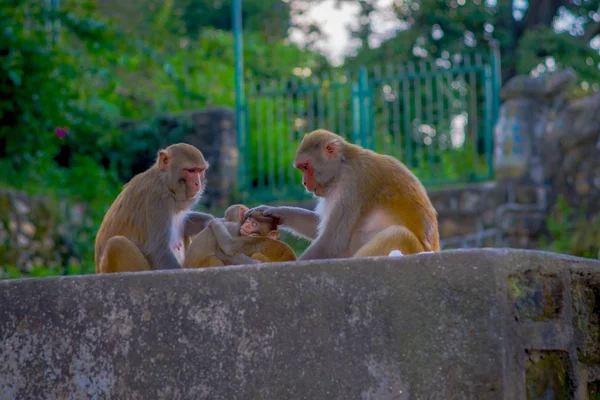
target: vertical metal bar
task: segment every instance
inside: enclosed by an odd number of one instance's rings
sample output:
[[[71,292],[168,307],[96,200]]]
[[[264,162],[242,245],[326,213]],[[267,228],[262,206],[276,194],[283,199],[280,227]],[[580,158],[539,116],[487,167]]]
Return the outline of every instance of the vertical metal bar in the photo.
[[[442,73],[439,68],[436,67],[436,86],[437,124],[436,128],[438,144],[438,149],[439,155],[434,172],[438,177],[441,170],[443,172],[443,167],[444,153],[447,152],[449,136],[446,131],[447,123],[444,119],[444,111],[443,84]],[[442,144],[444,144],[445,148],[442,148]]]
[[[415,115],[413,120],[414,122],[412,128],[416,134],[415,149],[416,154],[413,158],[418,161],[417,168],[423,170],[422,160],[423,156],[422,151],[423,140],[420,129],[422,122],[422,105],[421,82],[420,75],[416,73],[415,63],[411,62],[408,65],[408,73],[414,77],[414,85],[415,89],[414,100],[414,105]]]
[[[458,83],[457,88],[459,99],[459,114],[467,113],[467,122],[468,120],[468,116],[466,100],[466,75],[464,71],[464,66],[465,58],[463,54],[457,64],[457,79],[454,81]],[[467,152],[468,125],[468,121],[467,124],[463,129],[464,136],[461,151],[463,156],[458,159],[458,162],[460,166],[461,178],[468,180],[468,172],[471,167],[466,156]]]
[[[316,87],[317,99],[317,114],[318,124],[317,128],[325,128],[325,113],[324,98],[326,89],[322,83],[324,82],[316,77],[313,79],[313,83]]]
[[[327,122],[325,127],[332,132],[341,133],[335,129],[336,115],[335,92],[335,86],[332,86],[332,77],[327,73],[324,74],[322,82],[323,86],[323,90],[327,89],[326,93],[327,97],[327,106],[326,110],[327,116]]]
[[[274,95],[275,89],[273,84],[270,81],[269,84],[264,86],[268,94],[264,95],[265,103],[266,123],[266,140],[263,147],[267,156],[267,163],[268,177],[267,186],[271,193],[275,188],[275,165],[274,157],[270,155],[271,150],[275,148],[274,129],[274,125],[273,116],[275,112],[275,106],[274,102],[275,94]]]
[[[475,148],[474,150],[478,164],[477,166],[478,174],[480,173],[480,167],[481,163],[483,157],[480,153],[481,142],[484,141],[484,131],[483,127],[485,122],[481,118],[482,111],[480,107],[483,100],[483,92],[481,82],[476,83],[479,79],[479,72],[483,67],[483,60],[481,54],[477,52],[474,63],[476,69],[474,73],[473,91],[476,97],[475,101],[476,105],[474,109],[475,114],[473,119],[477,122],[476,127],[476,133]]]
[[[394,74],[394,67],[391,63],[386,66],[386,80],[390,87],[391,101],[387,108],[389,110],[391,106],[391,122],[387,123],[391,125],[392,136],[391,134],[392,149],[391,150],[393,155],[399,159],[402,157],[402,146],[400,146],[400,119],[399,115],[400,111],[400,89],[398,83],[398,78]],[[390,118],[388,111],[388,122]]]
[[[370,101],[368,75],[366,68],[363,67],[359,69],[359,78],[358,76],[359,85],[360,107],[359,105],[360,115],[360,137],[361,147],[370,148],[369,118]]]
[[[389,155],[390,139],[389,110],[387,97],[385,90],[388,84],[383,79],[382,67],[378,65],[374,70],[373,95],[373,105],[372,116],[373,122],[372,131],[374,138],[374,150],[379,151]],[[379,106],[381,109],[381,113],[377,111]],[[381,114],[381,118],[376,118]]]
[[[312,82],[312,78],[305,80],[306,89],[307,109],[307,125],[306,123],[307,131],[309,132],[315,129],[315,90],[314,86]]]
[[[352,123],[352,142],[355,144],[360,144],[360,124],[361,120],[360,116],[361,108],[360,82],[352,80],[352,85]]]
[[[260,191],[265,187],[264,162],[263,143],[264,133],[262,121],[264,106],[263,96],[264,86],[263,82],[259,82],[258,85],[256,101],[256,109],[255,113],[256,123],[256,128],[254,137],[256,142],[256,147],[257,151],[256,156],[257,160],[257,185]]]
[[[467,101],[468,105],[467,130],[469,138],[468,140],[473,149],[469,149],[465,148],[465,150],[469,150],[473,155],[474,164],[470,166],[471,172],[476,174],[478,157],[477,152],[478,133],[477,124],[477,102],[476,79],[476,73],[472,70],[471,55],[465,53],[464,64],[465,67],[471,71],[468,74],[468,82],[465,83],[468,89]]]
[[[302,86],[302,80],[299,79],[297,82],[298,85],[296,90],[297,112],[296,119],[294,122],[297,127],[298,131],[298,139],[302,140],[301,139],[305,132],[306,134],[306,128],[307,124],[306,120],[304,103],[306,99],[306,91],[302,97],[302,91],[306,89]],[[290,168],[294,168],[291,165]]]
[[[410,98],[412,97],[410,91],[410,83],[406,75],[406,71],[403,65],[399,65],[399,71],[401,76],[404,75],[402,80],[403,112],[404,127],[405,131],[404,133],[405,145],[405,154],[406,158],[404,162],[410,169],[413,164],[412,146],[413,140],[413,134],[411,126],[411,113]]]
[[[279,190],[283,190],[285,186],[284,178],[285,178],[284,172],[285,168],[283,162],[285,158],[284,141],[286,124],[284,118],[284,113],[287,103],[286,92],[287,82],[285,79],[279,81],[275,88],[278,92],[277,96],[281,96],[281,100],[276,102],[276,111],[277,109],[275,127],[278,153],[277,160],[277,170],[278,174],[277,183],[277,187]]]
[[[346,118],[345,110],[353,106],[353,99],[351,96],[351,104],[349,105],[346,104],[346,92],[349,87],[352,94],[352,84],[350,81],[350,76],[348,75],[346,70],[343,70],[341,78],[342,85],[340,86],[340,90],[338,98],[339,103],[341,106],[339,109],[340,112],[338,116],[338,133],[347,139],[348,139],[347,116]]]
[[[246,155],[247,147],[245,126],[246,120],[246,106],[244,98],[243,61],[242,17],[242,0],[233,0],[232,21],[234,36],[234,68],[236,115],[236,121],[237,139],[239,152],[238,163],[238,184],[241,190],[247,189],[246,174],[246,164],[248,161]]]
[[[296,122],[295,111],[295,102],[297,102],[297,90],[298,86],[296,77],[293,77],[290,82],[290,87],[287,95],[289,104],[288,121],[288,143],[287,150],[288,154],[291,153],[291,148],[297,139],[295,134],[296,128],[295,120]],[[287,179],[286,189],[292,187],[294,183],[294,169],[291,163],[286,163],[285,167],[287,168]]]
[[[485,66],[484,71],[485,97],[485,107],[484,111],[485,129],[485,150],[487,169],[487,179],[491,178],[493,175],[493,161],[492,122],[491,120],[493,111],[493,88],[493,80],[491,68],[490,66]]]
[[[394,68],[392,64],[387,64],[387,79],[390,81],[391,93],[393,97],[393,103],[391,104],[392,110],[392,120],[393,144],[392,151],[398,159],[402,159],[404,153],[402,150],[401,134],[400,129],[400,98],[401,94],[399,86],[399,77],[394,75]]]
[[[427,146],[427,170],[429,174],[431,172],[431,168],[433,164],[433,157],[436,140],[436,136],[434,136],[435,131],[434,127],[433,106],[433,102],[432,95],[433,97],[432,78],[430,75],[432,68],[427,68],[427,62],[423,60],[421,67],[421,71],[426,76],[425,80],[426,94],[426,110],[428,130],[426,133],[429,138],[429,144],[425,143]]]

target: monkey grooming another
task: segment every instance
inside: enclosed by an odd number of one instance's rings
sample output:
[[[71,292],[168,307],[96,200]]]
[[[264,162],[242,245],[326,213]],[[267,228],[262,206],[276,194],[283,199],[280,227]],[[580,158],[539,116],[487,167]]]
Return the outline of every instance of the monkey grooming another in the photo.
[[[252,214],[244,219],[244,215],[249,209],[243,205],[232,205],[226,210],[223,220],[214,220],[209,223],[209,228],[203,231],[193,239],[187,251],[184,263],[184,268],[200,268],[229,265],[252,264],[259,262],[295,261],[297,257],[290,246],[279,240],[279,232],[273,218],[265,217],[259,214]]]
[[[158,152],[156,163],[146,171],[133,177],[125,186],[105,215],[95,241],[95,255],[96,273],[127,272],[150,270],[182,268],[186,248],[190,241],[190,237],[202,231],[213,218],[211,215],[190,211],[200,198],[205,188],[205,172],[209,166],[200,150],[188,144],[180,143],[169,146]]]
[[[303,186],[319,200],[315,211],[292,207],[272,207],[263,205],[250,210],[246,214],[259,212],[263,215],[276,218],[281,227],[313,241],[298,260],[356,257],[387,256],[395,249],[405,255],[423,252],[440,251],[437,214],[421,182],[405,165],[393,157],[379,154],[347,142],[340,136],[326,130],[317,130],[305,135],[296,152],[294,166],[303,173]]]

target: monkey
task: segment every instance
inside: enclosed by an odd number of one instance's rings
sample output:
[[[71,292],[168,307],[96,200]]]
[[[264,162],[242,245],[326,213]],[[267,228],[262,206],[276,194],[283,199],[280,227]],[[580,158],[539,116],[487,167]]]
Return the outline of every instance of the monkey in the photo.
[[[382,155],[348,142],[334,132],[318,129],[305,135],[297,149],[293,165],[302,172],[302,184],[318,201],[315,211],[294,207],[279,206],[275,207],[263,205],[249,210],[246,214],[256,213],[275,218],[278,225],[296,235],[313,241],[298,260],[360,257],[387,256],[395,250],[404,255],[440,251],[437,214],[422,183],[403,163],[389,155]]]
[[[155,163],[147,170],[133,177],[124,187],[104,216],[95,241],[95,255],[96,273],[129,272],[164,269],[178,269],[182,267],[186,248],[191,241],[191,237],[203,230],[214,217],[200,212],[190,211],[200,198],[205,188],[205,172],[210,167],[200,150],[189,144],[177,143],[159,151]]]
[[[198,268],[236,264],[254,264],[258,262],[292,261],[296,260],[296,256],[290,246],[279,240],[279,232],[273,219],[257,214],[251,214],[245,217],[248,207],[242,205],[232,205],[226,211],[222,220],[214,220],[209,223],[209,227],[203,231],[194,238],[187,251],[184,263],[184,268]]]

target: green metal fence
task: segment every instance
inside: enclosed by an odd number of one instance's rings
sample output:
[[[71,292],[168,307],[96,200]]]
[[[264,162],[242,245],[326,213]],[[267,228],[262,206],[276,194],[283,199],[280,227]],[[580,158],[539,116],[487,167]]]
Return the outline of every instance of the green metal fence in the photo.
[[[487,180],[492,177],[493,127],[498,114],[499,62],[497,49],[493,48],[489,54],[464,54],[453,59],[425,60],[369,69],[363,68],[355,72],[337,71],[319,77],[309,76],[310,70],[296,71],[297,76],[289,80],[273,82],[249,82],[245,110],[238,109],[238,117],[243,116],[239,111],[245,111],[245,118],[239,125],[240,151],[239,181],[243,200],[264,201],[309,197],[302,187],[300,174],[292,165],[294,153],[304,134],[319,128],[325,128],[341,135],[352,142],[381,153],[393,155],[406,164],[429,187],[445,184]]]

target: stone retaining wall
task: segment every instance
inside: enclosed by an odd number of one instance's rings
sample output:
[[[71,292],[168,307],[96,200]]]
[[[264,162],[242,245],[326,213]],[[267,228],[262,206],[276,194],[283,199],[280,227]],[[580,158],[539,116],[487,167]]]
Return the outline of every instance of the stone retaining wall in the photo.
[[[516,181],[496,181],[479,184],[475,184],[430,191],[429,195],[437,211],[442,249],[462,248],[505,247],[534,249],[538,248],[548,211],[547,188],[529,183],[520,183]]]
[[[596,399],[600,391],[600,262],[525,250],[457,250],[440,253],[391,258],[319,261],[195,270],[0,281],[0,399],[62,398],[143,399],[415,399]]]

